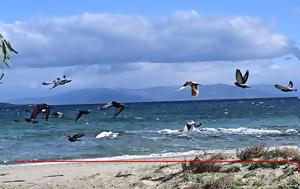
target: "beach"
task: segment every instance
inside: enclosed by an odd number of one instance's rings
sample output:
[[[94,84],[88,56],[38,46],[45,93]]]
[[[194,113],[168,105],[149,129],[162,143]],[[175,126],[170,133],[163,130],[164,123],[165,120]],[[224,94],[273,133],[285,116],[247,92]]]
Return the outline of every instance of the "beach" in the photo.
[[[196,173],[188,163],[186,168],[180,163],[142,162],[134,162],[132,163],[124,162],[122,163],[56,163],[9,165],[1,166],[0,171],[0,178],[1,188],[62,188],[66,189],[93,188],[186,188],[188,189],[213,188],[295,188],[300,187],[300,174],[297,170],[297,164],[293,163],[287,163],[274,166],[274,164],[260,166],[257,164],[227,163],[201,164],[201,170]],[[228,158],[229,159],[236,159],[235,154],[217,153],[207,155],[207,156],[220,159]],[[162,158],[169,160],[192,160],[195,156],[184,156],[180,157],[176,157]],[[221,169],[213,171],[215,165]]]

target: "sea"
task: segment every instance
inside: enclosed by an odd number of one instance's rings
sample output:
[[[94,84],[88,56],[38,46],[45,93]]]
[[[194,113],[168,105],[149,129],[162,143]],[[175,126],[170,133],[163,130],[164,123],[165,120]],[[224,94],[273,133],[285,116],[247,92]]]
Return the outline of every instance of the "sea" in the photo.
[[[271,98],[265,99],[220,100],[194,101],[124,103],[128,108],[115,118],[111,117],[115,110],[99,110],[98,107],[102,104],[74,105],[53,105],[51,112],[61,112],[65,114],[64,119],[51,116],[47,122],[41,113],[38,118],[39,122],[35,124],[31,124],[24,122],[15,122],[14,119],[23,120],[31,115],[24,110],[34,108],[34,105],[15,105],[1,104],[0,109],[0,164],[15,164],[17,160],[58,160],[81,159],[122,159],[158,157],[166,157],[182,155],[191,155],[213,151],[229,151],[233,152],[258,144],[263,144],[269,147],[290,146],[300,149],[300,108],[298,98]],[[193,121],[202,123],[201,127],[189,132],[181,132],[186,122]],[[80,141],[74,142],[69,142],[64,134],[80,134],[84,134]],[[76,123],[74,120],[79,110],[89,110],[93,110],[90,114],[82,116]]]

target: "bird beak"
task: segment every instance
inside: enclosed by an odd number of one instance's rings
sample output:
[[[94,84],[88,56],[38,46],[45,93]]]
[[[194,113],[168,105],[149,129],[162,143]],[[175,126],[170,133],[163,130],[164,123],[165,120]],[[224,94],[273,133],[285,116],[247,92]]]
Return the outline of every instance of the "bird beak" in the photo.
[[[185,88],[186,87],[182,87],[177,90],[179,91]]]

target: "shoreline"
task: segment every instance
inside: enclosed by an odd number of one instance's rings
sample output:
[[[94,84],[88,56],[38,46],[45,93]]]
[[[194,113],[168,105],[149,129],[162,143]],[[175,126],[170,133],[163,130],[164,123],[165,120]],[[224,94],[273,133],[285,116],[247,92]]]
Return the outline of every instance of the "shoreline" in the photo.
[[[10,161],[14,163],[2,164],[0,167],[13,166],[21,166],[42,165],[52,164],[73,163],[97,163],[97,161],[105,163],[111,163],[108,161],[116,162],[117,164],[119,160],[121,164],[123,160],[142,160],[140,161],[147,160],[171,160],[169,159],[178,160],[182,160],[185,158],[193,158],[198,155],[209,154],[214,154],[221,153],[229,155],[234,155],[239,151],[246,149],[247,148],[243,148],[239,149],[231,150],[227,149],[205,150],[194,150],[183,152],[169,152],[161,154],[151,153],[153,154],[143,155],[126,155],[109,157],[91,158],[85,158],[63,159],[37,159],[29,160],[31,159],[18,160]],[[273,147],[268,147],[269,151],[270,150],[278,148],[280,149],[285,147],[297,150],[300,150],[300,147],[293,145],[281,145],[283,146]]]
[[[287,184],[294,178],[300,187],[300,174],[295,170],[298,165],[292,164],[284,164],[275,169],[271,168],[260,168],[253,170],[250,169],[251,165],[239,163],[225,163],[220,164],[223,171],[219,172],[205,173],[196,174],[188,172],[183,172],[182,163],[167,162],[113,162],[97,163],[93,162],[87,163],[71,163],[55,163],[39,164],[37,163],[0,166],[0,179],[1,187],[6,189],[15,188],[61,188],[65,189],[78,188],[126,188],[184,188],[195,185],[195,179],[202,179],[203,184],[209,184],[213,179],[228,178],[234,179],[248,187],[241,188],[253,188],[248,186],[251,181],[251,186],[257,185],[263,182],[267,186],[276,186],[280,183]],[[178,159],[187,160],[194,160],[195,155],[188,155],[184,156],[176,156],[164,158],[170,160]],[[221,152],[225,158],[236,158],[236,153],[227,153]],[[220,153],[216,152],[214,153],[207,153],[207,155],[212,156]],[[154,158],[148,158],[148,160],[162,159],[158,157]],[[232,172],[227,170],[233,170],[238,167],[238,172],[234,171]],[[274,180],[282,179],[278,182]]]

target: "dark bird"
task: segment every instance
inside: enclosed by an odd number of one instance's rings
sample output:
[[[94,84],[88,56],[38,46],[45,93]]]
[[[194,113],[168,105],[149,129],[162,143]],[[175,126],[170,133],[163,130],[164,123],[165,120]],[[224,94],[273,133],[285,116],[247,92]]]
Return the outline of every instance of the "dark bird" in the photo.
[[[116,108],[116,110],[113,115],[113,119],[114,118],[120,114],[125,108],[127,108],[124,104],[114,101],[112,101],[104,105],[103,106],[103,107],[99,109],[104,110],[112,107],[115,108]]]
[[[297,89],[293,89],[293,82],[291,81],[289,81],[289,83],[287,87],[277,84],[273,86],[277,87],[276,88],[284,92],[288,92],[297,91]]]
[[[32,117],[28,118],[24,119],[28,122],[32,123],[36,122],[36,119],[39,113],[45,113],[45,117],[47,122],[50,114],[50,105],[46,104],[39,104],[37,105],[36,105],[35,109],[32,111],[31,116]]]
[[[92,112],[92,110],[86,110],[82,111],[78,111],[80,112],[78,113],[76,118],[75,121],[78,121],[79,120],[81,116],[86,115]]]
[[[249,71],[247,70],[244,76],[242,74],[240,70],[238,69],[236,69],[236,82],[234,84],[239,87],[244,88],[250,88],[249,86],[245,85],[248,79],[249,75]]]
[[[70,142],[74,142],[82,140],[80,138],[84,136],[84,134],[76,134],[74,135],[64,134]]]
[[[191,87],[191,92],[192,96],[198,96],[199,92],[199,86],[201,86],[199,83],[191,81],[188,81],[184,84],[183,84],[181,88],[177,90],[179,91],[188,87]]]

